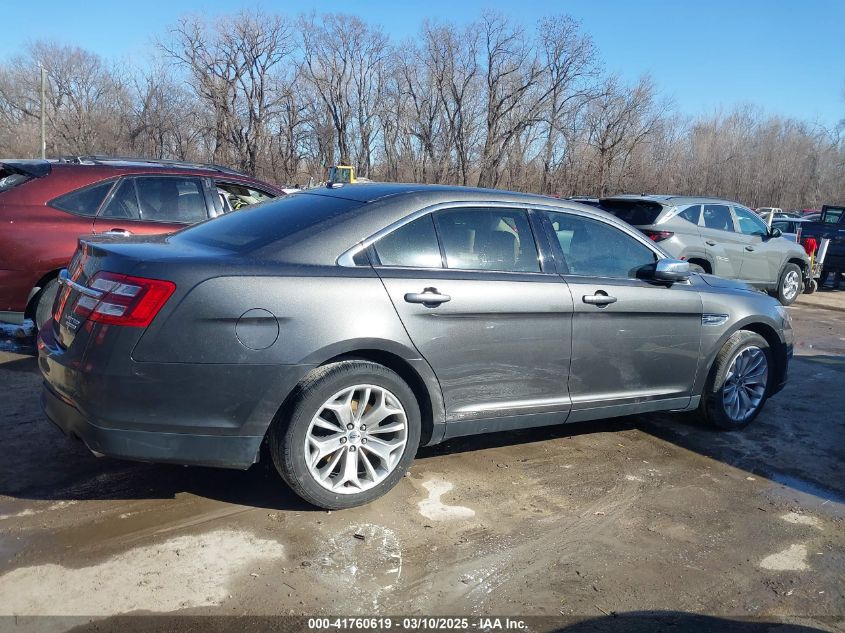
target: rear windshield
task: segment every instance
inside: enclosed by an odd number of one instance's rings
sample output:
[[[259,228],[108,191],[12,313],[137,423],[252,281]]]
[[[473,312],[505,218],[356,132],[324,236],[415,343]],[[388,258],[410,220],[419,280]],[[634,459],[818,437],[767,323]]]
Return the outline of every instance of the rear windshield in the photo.
[[[0,192],[4,192],[28,181],[32,179],[32,176],[26,175],[13,170],[3,167],[0,170]]]
[[[649,225],[654,223],[663,209],[662,205],[655,202],[640,200],[625,200],[601,199],[601,208],[622,220],[636,226]]]
[[[835,207],[825,207],[823,214],[822,213],[823,222],[827,224],[837,224],[841,222],[842,215],[845,208]]]
[[[363,203],[333,197],[301,193],[288,196],[245,208],[187,228],[174,235],[172,240],[177,242],[182,240],[237,252],[249,252],[326,223],[330,223],[351,210],[359,207]]]

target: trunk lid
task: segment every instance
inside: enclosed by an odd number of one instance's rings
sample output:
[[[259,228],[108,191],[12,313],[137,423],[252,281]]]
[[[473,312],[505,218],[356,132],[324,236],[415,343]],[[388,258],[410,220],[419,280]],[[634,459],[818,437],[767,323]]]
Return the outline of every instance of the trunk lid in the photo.
[[[132,330],[134,335],[139,336],[175,291],[174,275],[184,279],[186,272],[201,276],[220,266],[221,250],[196,244],[174,244],[168,235],[123,237],[98,235],[80,238],[77,249],[66,271],[54,304],[52,324],[57,342],[66,349],[72,345],[82,351],[88,336],[95,332],[101,332],[105,337],[106,327],[111,329],[110,337],[115,335],[115,331]],[[114,308],[113,312],[103,313],[104,308]],[[153,312],[153,304],[160,304]],[[92,315],[90,310],[95,310],[98,314]]]

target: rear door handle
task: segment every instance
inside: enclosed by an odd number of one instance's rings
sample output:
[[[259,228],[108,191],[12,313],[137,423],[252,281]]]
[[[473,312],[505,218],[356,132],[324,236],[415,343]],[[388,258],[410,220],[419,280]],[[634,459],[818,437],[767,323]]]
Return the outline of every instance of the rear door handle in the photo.
[[[708,240],[705,243],[710,246],[715,246],[717,242]]]
[[[746,251],[753,252],[755,249],[751,246],[746,246],[745,249]]]
[[[599,293],[591,295],[584,295],[582,299],[584,303],[591,304],[599,306],[605,306],[616,302],[617,298],[613,296],[610,296],[604,293]]]
[[[103,234],[105,235],[109,235],[128,236],[132,235],[131,231],[125,229],[117,228],[111,228]]]
[[[408,293],[404,295],[404,300],[409,303],[422,304],[427,307],[435,307],[451,300],[451,296],[446,294],[439,293],[436,288],[428,287],[423,290],[423,293]]]

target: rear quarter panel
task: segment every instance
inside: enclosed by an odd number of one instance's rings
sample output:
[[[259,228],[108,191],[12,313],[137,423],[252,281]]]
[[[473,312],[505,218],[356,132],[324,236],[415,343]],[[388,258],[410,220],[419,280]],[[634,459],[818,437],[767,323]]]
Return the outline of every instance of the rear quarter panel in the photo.
[[[132,355],[138,362],[316,364],[345,351],[344,347],[359,345],[377,345],[386,351],[400,352],[403,357],[419,358],[394,309],[381,282],[371,269],[354,269],[354,276],[333,277],[303,274],[294,276],[238,275],[216,277],[202,281],[188,291],[167,315],[160,315],[143,336]]]

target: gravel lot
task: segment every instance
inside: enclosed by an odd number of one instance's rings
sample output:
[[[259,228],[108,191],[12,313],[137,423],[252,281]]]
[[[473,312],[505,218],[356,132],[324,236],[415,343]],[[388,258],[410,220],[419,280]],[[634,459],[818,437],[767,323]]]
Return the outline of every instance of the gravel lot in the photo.
[[[800,304],[793,308],[798,343],[789,386],[769,403],[763,415],[744,432],[716,433],[681,415],[653,415],[464,439],[421,451],[408,476],[389,495],[366,507],[340,512],[316,511],[297,500],[274,473],[259,465],[246,472],[138,464],[95,458],[80,444],[64,438],[41,414],[38,398],[40,381],[28,341],[0,340],[0,528],[0,616],[51,615],[80,617],[47,620],[57,632],[79,624],[97,630],[106,618],[134,612],[191,615],[376,614],[548,615],[565,618],[570,631],[592,622],[624,622],[629,613],[668,614],[678,624],[700,613],[747,623],[784,622],[820,630],[845,630],[845,314]],[[0,627],[24,631],[22,622],[0,617]],[[534,628],[554,628],[548,619]]]

